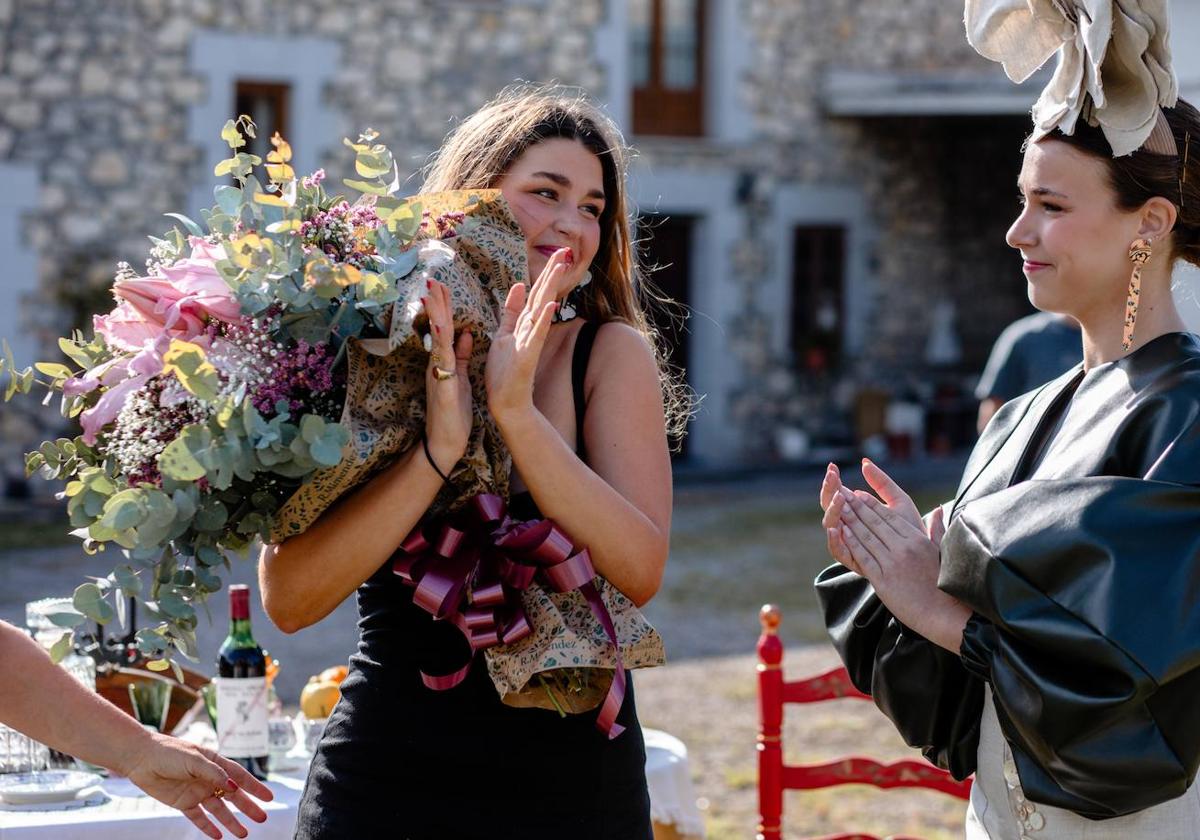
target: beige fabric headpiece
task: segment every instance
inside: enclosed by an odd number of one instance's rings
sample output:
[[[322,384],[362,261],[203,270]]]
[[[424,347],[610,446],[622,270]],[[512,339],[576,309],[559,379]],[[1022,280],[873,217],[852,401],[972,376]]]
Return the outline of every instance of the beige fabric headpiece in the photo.
[[[965,20],[968,42],[984,57],[1001,63],[1011,81],[1024,82],[1056,52],[1060,55],[1056,71],[1032,109],[1035,141],[1057,129],[1072,135],[1079,117],[1102,129],[1116,157],[1144,148],[1163,154],[1177,154],[1176,144],[1160,108],[1174,106],[1179,93],[1168,46],[1167,0],[965,0]]]

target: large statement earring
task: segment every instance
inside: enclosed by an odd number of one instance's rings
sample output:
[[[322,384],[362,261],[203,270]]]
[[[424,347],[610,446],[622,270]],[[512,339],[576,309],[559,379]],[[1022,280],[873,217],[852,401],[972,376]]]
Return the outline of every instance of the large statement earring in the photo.
[[[1122,349],[1127,352],[1132,346],[1140,295],[1141,275],[1142,266],[1146,264],[1151,256],[1151,240],[1139,238],[1132,243],[1127,256],[1133,264],[1126,305]]]
[[[567,294],[554,313],[553,322],[564,322],[569,321],[577,317],[583,288],[587,286],[592,280],[591,272],[587,271],[580,282]]]

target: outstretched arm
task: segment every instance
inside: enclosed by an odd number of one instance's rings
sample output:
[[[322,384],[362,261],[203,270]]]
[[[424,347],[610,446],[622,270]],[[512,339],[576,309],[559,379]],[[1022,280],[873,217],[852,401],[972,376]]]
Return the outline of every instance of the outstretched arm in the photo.
[[[83,686],[62,669],[53,664],[41,648],[18,629],[0,621],[0,659],[11,673],[20,674],[21,679],[0,681],[0,722],[60,751],[125,775],[153,798],[182,811],[208,837],[219,838],[222,834],[203,811],[207,811],[237,837],[246,837],[246,831],[214,791],[222,790],[243,814],[260,823],[267,817],[250,796],[266,801],[273,799],[271,791],[238,765],[207,750],[169,736],[150,733],[135,720]]]

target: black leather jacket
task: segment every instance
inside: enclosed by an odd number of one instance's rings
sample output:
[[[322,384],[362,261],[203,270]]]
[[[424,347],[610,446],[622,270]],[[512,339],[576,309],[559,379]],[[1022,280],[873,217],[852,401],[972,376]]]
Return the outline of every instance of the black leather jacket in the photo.
[[[905,740],[960,779],[975,770],[984,682],[992,688],[997,714],[1028,799],[1099,819],[1128,814],[1177,797],[1190,786],[1200,765],[1200,337],[1175,332],[1158,338],[1120,360],[1083,373],[1080,368],[1003,407],[984,432],[967,466],[942,546],[939,587],[973,608],[958,657],[910,631],[889,613],[864,579],[837,565],[824,570],[815,582],[829,632],[854,681],[893,720]]]

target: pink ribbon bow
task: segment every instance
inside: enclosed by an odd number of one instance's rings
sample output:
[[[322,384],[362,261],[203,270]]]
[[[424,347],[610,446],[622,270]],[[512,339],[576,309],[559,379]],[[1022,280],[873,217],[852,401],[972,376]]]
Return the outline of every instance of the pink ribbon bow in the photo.
[[[535,579],[555,592],[580,591],[616,650],[616,665],[612,683],[602,705],[595,725],[612,740],[625,730],[616,720],[626,692],[626,680],[617,633],[593,579],[597,576],[586,549],[576,552],[570,538],[550,520],[517,521],[508,517],[505,502],[495,494],[478,494],[468,503],[466,523],[462,529],[448,522],[419,525],[403,542],[391,570],[414,589],[413,602],[439,620],[448,620],[457,627],[470,644],[471,652],[466,663],[449,674],[437,676],[421,672],[423,683],[432,690],[444,691],[459,685],[467,676],[476,653],[498,645],[515,643],[533,633],[520,595]]]

